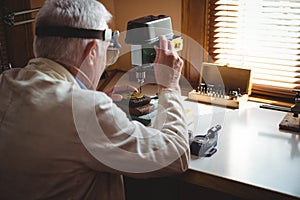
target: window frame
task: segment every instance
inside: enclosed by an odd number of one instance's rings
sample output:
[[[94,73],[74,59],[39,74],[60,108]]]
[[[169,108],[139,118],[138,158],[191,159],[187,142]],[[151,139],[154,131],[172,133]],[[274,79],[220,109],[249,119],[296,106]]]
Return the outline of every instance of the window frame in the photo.
[[[218,5],[215,4],[220,0],[208,0],[208,12],[207,10],[208,16],[207,15],[208,19],[207,27],[208,25],[207,31],[208,29],[207,41],[208,45],[207,46],[207,50],[209,54],[211,59],[210,58],[209,62],[213,62],[214,61],[217,54],[215,52],[216,48],[214,47],[216,43],[215,44],[214,32],[213,34],[214,28],[214,24],[215,26],[217,22],[215,20],[217,17],[213,15],[217,12],[215,9]],[[294,101],[294,96],[291,91],[291,95],[284,95],[280,96],[280,95],[276,93],[272,95],[272,91],[264,93],[265,92],[255,92],[255,90],[253,91],[251,95],[252,99],[258,101],[263,101],[265,102],[267,100],[273,102],[271,103],[279,104],[280,102],[293,103]],[[258,89],[256,87],[255,89],[259,90],[259,86]],[[279,94],[279,89],[278,92]]]

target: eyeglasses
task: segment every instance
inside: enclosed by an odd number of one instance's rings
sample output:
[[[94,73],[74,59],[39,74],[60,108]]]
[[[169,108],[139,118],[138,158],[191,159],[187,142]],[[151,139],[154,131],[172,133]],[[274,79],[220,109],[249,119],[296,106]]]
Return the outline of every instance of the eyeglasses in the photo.
[[[95,39],[99,39],[104,41],[108,41],[110,42],[109,46],[107,50],[106,66],[110,66],[116,62],[119,56],[120,51],[118,50],[122,47],[121,46],[119,42],[119,35],[120,35],[119,31],[114,31],[113,33],[111,29],[99,30],[90,29],[78,28],[62,26],[49,26],[41,25],[36,27],[36,31],[35,32],[38,37],[54,37],[75,38]]]
[[[120,35],[119,31],[114,31],[111,36],[110,43],[107,49],[106,58],[106,66],[109,66],[114,64],[117,60],[119,56],[120,52],[121,44],[120,46],[119,39],[119,35]]]

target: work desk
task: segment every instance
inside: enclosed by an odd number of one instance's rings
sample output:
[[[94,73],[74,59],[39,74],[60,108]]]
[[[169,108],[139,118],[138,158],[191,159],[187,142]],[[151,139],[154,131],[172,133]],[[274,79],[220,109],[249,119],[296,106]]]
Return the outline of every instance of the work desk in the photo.
[[[218,151],[212,157],[199,158],[193,155],[188,171],[177,177],[180,180],[247,199],[300,199],[300,153],[299,149],[300,137],[299,133],[279,130],[279,124],[286,113],[277,111],[263,109],[259,108],[260,103],[247,102],[238,109],[233,110],[231,109],[197,103],[185,100],[185,106],[189,121],[189,129],[192,130],[194,135],[203,134],[211,127],[219,123],[222,127],[219,133],[219,138],[217,147]]]
[[[175,177],[176,182],[186,183],[228,194],[245,199],[300,199],[300,134],[287,131],[279,130],[279,124],[286,113],[278,111],[263,109],[259,108],[260,103],[251,102],[249,101],[241,105],[239,109],[232,109],[203,104],[187,100],[187,97],[183,96],[185,109],[188,119],[189,129],[192,130],[194,135],[205,134],[209,128],[218,124],[223,126],[219,133],[219,138],[217,148],[217,152],[211,157],[200,158],[193,156],[187,172]],[[117,73],[112,80],[105,84],[102,90],[107,90],[116,84],[128,84],[128,78],[123,74]],[[155,87],[144,87],[144,92],[149,92],[155,94]],[[136,187],[132,188],[134,194],[137,192]],[[174,188],[170,187],[171,192],[174,193]],[[165,186],[163,182],[160,188]],[[177,199],[187,199],[185,197]],[[156,192],[158,187],[153,190]],[[192,198],[196,197],[191,194]]]

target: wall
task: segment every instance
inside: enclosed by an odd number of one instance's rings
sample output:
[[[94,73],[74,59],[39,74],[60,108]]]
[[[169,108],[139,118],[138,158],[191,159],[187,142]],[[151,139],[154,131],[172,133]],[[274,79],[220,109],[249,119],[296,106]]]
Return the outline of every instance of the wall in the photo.
[[[113,19],[109,26],[114,29],[118,29],[121,33],[121,37],[120,40],[123,47],[121,54],[122,55],[116,64],[109,69],[116,69],[126,70],[131,69],[130,52],[130,47],[124,43],[125,35],[125,31],[127,26],[127,22],[130,20],[147,15],[156,15],[163,14],[171,16],[174,30],[181,32],[181,26],[182,10],[181,12],[182,4],[182,0],[153,0],[149,1],[133,0],[98,0],[103,3],[106,7],[113,15]],[[12,62],[14,67],[21,67],[26,65],[28,60],[33,57],[32,48],[33,34],[34,30],[31,24],[14,27],[6,27],[8,35],[7,39],[8,53],[8,59]],[[5,0],[6,6],[11,11],[21,11],[42,6],[44,0]]]

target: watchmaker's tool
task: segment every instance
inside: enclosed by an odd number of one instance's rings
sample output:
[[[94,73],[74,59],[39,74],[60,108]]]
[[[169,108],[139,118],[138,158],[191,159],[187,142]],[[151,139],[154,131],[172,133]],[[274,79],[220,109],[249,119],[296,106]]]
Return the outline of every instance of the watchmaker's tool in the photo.
[[[230,67],[222,66],[216,64],[208,63],[203,63],[201,76],[200,83],[197,88],[188,93],[188,99],[193,100],[200,102],[232,108],[239,108],[241,102],[245,102],[248,100],[248,96],[251,92],[251,83],[250,81],[251,71],[246,69],[242,69]]]
[[[151,122],[151,118],[150,118],[145,115],[151,115],[150,113],[154,112],[155,108],[155,105],[152,98],[137,91],[133,92],[130,92],[121,94],[123,98],[123,100],[119,102],[116,103],[130,118],[139,121],[145,125],[148,126]]]
[[[279,111],[288,112],[279,125],[279,128],[285,130],[290,130],[298,132],[300,132],[300,119],[299,115],[300,111],[300,90],[294,90],[295,94],[296,92],[295,99],[295,103],[293,106],[289,107],[280,106],[272,105],[261,105],[260,108],[275,110]]]
[[[142,86],[145,80],[146,76],[146,71],[153,66],[156,54],[154,46],[159,46],[159,35],[165,35],[168,40],[172,41],[173,46],[176,51],[182,50],[183,42],[181,36],[177,36],[173,34],[172,26],[170,17],[165,15],[161,15],[157,16],[151,15],[132,20],[128,22],[126,35],[125,42],[131,45],[131,61],[132,65],[136,70],[136,76],[137,80],[140,85],[139,89],[142,94]]]
[[[205,135],[196,135],[195,138],[190,130],[189,134],[190,146],[191,154],[194,155],[201,157],[208,157],[214,154],[217,150],[216,148],[218,139],[218,132],[221,128],[220,124],[215,126],[209,129]]]

